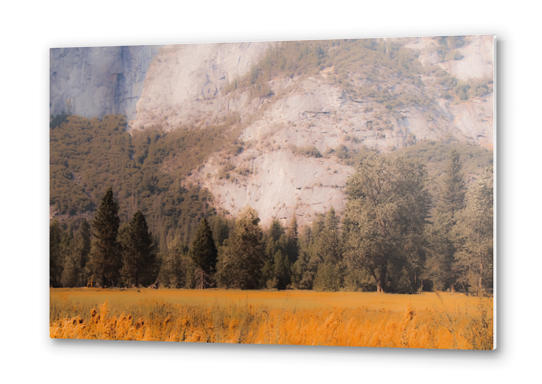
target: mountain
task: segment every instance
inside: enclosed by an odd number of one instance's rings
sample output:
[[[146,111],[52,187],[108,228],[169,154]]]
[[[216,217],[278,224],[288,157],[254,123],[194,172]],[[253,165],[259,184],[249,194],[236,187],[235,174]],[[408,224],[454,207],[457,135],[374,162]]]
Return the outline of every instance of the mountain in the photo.
[[[332,205],[339,214],[345,207],[344,183],[354,170],[355,162],[372,152],[394,152],[423,157],[432,168],[434,176],[439,177],[439,161],[446,161],[446,155],[431,159],[431,144],[445,150],[453,145],[461,149],[471,180],[492,160],[493,132],[493,36],[466,36],[460,37],[413,38],[261,43],[178,45],[160,47],[130,47],[51,50],[51,115],[59,114],[70,100],[71,114],[102,118],[106,113],[127,115],[126,128],[131,135],[131,145],[150,145],[151,133],[156,135],[154,140],[168,143],[153,163],[153,177],[177,181],[187,189],[195,185],[210,191],[215,210],[236,216],[247,203],[256,209],[265,227],[277,216],[286,226],[295,211],[300,226],[313,221],[316,214],[325,213]],[[146,157],[133,167],[144,167]],[[127,191],[123,198],[133,196]]]
[[[161,46],[122,46],[118,47],[60,48],[50,49],[50,115],[57,115],[65,112],[87,117],[101,117],[107,114],[125,114],[130,120],[136,117],[136,104],[140,98],[148,68]]]

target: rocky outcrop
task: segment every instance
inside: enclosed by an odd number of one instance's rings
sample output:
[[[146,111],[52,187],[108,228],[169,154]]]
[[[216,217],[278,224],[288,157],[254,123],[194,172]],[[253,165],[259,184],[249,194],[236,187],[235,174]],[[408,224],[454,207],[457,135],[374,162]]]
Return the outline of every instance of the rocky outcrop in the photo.
[[[131,124],[131,128],[142,129],[154,126],[167,130],[175,128],[181,125],[190,126],[204,120],[211,121],[219,115],[223,116],[229,114],[234,109],[239,109],[244,105],[243,101],[228,100],[222,96],[222,89],[236,78],[240,77],[250,70],[253,64],[257,64],[271,43],[234,43],[226,44],[169,45],[164,47],[154,61],[150,65],[141,98],[137,104],[137,119]],[[238,103],[238,108],[232,105]]]
[[[148,68],[154,56],[158,53],[160,46],[126,46],[122,47],[57,48],[50,50],[50,114],[55,115],[66,112],[87,117],[101,117],[106,114],[125,114],[129,120],[136,117],[136,104],[141,95]]]

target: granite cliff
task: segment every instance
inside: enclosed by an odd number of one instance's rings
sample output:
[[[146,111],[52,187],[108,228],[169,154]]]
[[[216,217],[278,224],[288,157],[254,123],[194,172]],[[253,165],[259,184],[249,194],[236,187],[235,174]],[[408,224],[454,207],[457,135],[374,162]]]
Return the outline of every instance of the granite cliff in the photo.
[[[89,117],[122,112],[128,116],[130,130],[156,129],[166,131],[177,129],[204,129],[235,117],[229,131],[242,146],[242,150],[232,156],[230,150],[212,154],[182,182],[207,187],[214,194],[216,207],[235,215],[248,203],[258,211],[264,225],[269,224],[273,217],[279,217],[286,225],[295,211],[300,225],[311,222],[316,213],[323,213],[333,206],[338,213],[343,212],[346,200],[344,190],[346,179],[355,169],[343,161],[337,153],[354,153],[368,148],[380,152],[399,151],[422,140],[457,141],[493,149],[493,36],[468,36],[456,39],[430,38],[386,39],[378,46],[370,46],[366,52],[379,52],[360,65],[349,62],[348,49],[338,54],[340,46],[333,44],[310,73],[294,72],[288,75],[276,74],[259,83],[255,81],[269,59],[281,54],[275,49],[282,43],[247,43],[184,45],[157,47],[83,48],[51,51],[51,114],[65,110],[68,99],[72,113]],[[388,61],[397,67],[389,74]],[[244,82],[249,86],[231,87]]]
[[[57,115],[63,112],[89,117],[101,117],[107,114],[123,114],[132,120],[136,115],[136,104],[140,97],[146,77],[147,70],[154,56],[158,53],[160,46],[122,46],[118,47],[59,48],[51,49],[50,54],[50,115]]]

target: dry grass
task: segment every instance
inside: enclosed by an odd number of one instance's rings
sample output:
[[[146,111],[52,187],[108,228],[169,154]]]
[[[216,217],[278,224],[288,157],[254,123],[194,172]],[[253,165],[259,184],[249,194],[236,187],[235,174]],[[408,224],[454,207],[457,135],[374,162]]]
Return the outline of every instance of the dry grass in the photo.
[[[130,291],[92,290],[51,290],[51,309],[50,334],[52,338],[180,341],[199,342],[387,347],[465,349],[493,349],[493,301],[488,298],[471,298],[458,294],[425,294],[412,296],[368,293],[319,293],[302,291],[278,292],[152,290]]]

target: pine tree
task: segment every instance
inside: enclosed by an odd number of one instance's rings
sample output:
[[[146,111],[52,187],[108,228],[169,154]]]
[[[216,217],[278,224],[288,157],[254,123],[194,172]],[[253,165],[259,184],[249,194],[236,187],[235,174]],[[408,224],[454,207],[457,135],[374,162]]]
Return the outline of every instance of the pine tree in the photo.
[[[454,243],[457,249],[455,265],[458,273],[458,282],[463,286],[465,291],[492,291],[493,287],[493,167],[488,167],[476,184],[468,189],[466,207],[458,215],[456,224],[453,229]]]
[[[457,278],[457,274],[453,267],[455,257],[456,249],[450,237],[450,232],[456,223],[457,215],[465,206],[465,193],[466,191],[459,154],[455,149],[450,152],[450,158],[442,179],[442,183],[439,190],[439,196],[434,223],[427,231],[427,238],[429,242],[429,255],[427,266],[428,273],[434,285],[434,289],[441,290],[449,289],[455,292],[455,285]]]
[[[60,245],[61,241],[61,229],[57,219],[54,219],[50,226],[50,287],[57,287],[61,286],[62,261],[61,256],[61,249]]]
[[[241,212],[230,237],[221,248],[219,254],[219,262],[217,268],[218,272],[217,274],[219,284],[227,288],[252,289],[259,288],[261,270],[264,263],[263,261],[262,230],[259,224],[260,220],[256,211],[247,205]]]
[[[295,211],[291,219],[287,233],[287,253],[289,262],[293,264],[297,261],[299,255],[298,232],[298,227],[296,217]]]
[[[437,212],[441,215],[446,214],[451,221],[457,212],[464,208],[465,204],[465,195],[466,191],[464,178],[459,153],[453,148],[450,153],[450,158],[442,179],[442,183],[440,187],[438,204],[437,205]]]
[[[83,219],[79,228],[78,235],[78,239],[79,237],[77,248],[80,253],[79,268],[80,272],[79,285],[86,286],[87,282],[88,274],[88,269],[87,264],[89,260],[90,253],[91,247],[91,237],[90,226],[85,218]]]
[[[124,282],[127,286],[138,286],[142,285],[146,286],[152,284],[155,279],[157,274],[156,267],[156,256],[154,239],[150,232],[144,215],[138,210],[134,215],[131,221],[122,227],[119,238],[122,249],[123,262],[122,275]]]
[[[120,221],[118,215],[119,207],[113,196],[112,188],[108,188],[101,202],[92,225],[94,240],[92,243],[89,264],[89,270],[94,279],[103,287],[107,285],[112,285],[119,280],[122,263],[120,256],[120,248],[117,240]]]
[[[200,222],[196,231],[195,237],[192,243],[191,252],[190,252],[197,269],[196,272],[196,277],[199,283],[198,287],[202,289],[209,285],[209,281],[210,277],[215,271],[217,260],[217,251],[211,230],[205,216]]]
[[[162,257],[159,275],[159,282],[166,287],[173,288],[181,288],[186,287],[187,281],[187,265],[186,261],[191,258],[188,256],[189,250],[188,246],[179,239],[179,237],[175,237],[168,245],[168,250]]]
[[[78,254],[73,245],[69,249],[64,260],[64,265],[61,278],[61,282],[63,287],[74,287],[78,285],[80,274],[80,269],[78,261]]]
[[[283,255],[283,254],[279,249],[274,257],[274,275],[276,283],[275,287],[279,290],[284,290],[290,283],[290,266],[287,255]]]
[[[323,228],[320,232],[318,240],[317,259],[320,262],[338,264],[341,260],[340,240],[338,230],[338,223],[339,221],[336,215],[333,207],[331,207],[327,213],[325,219],[325,223]]]

